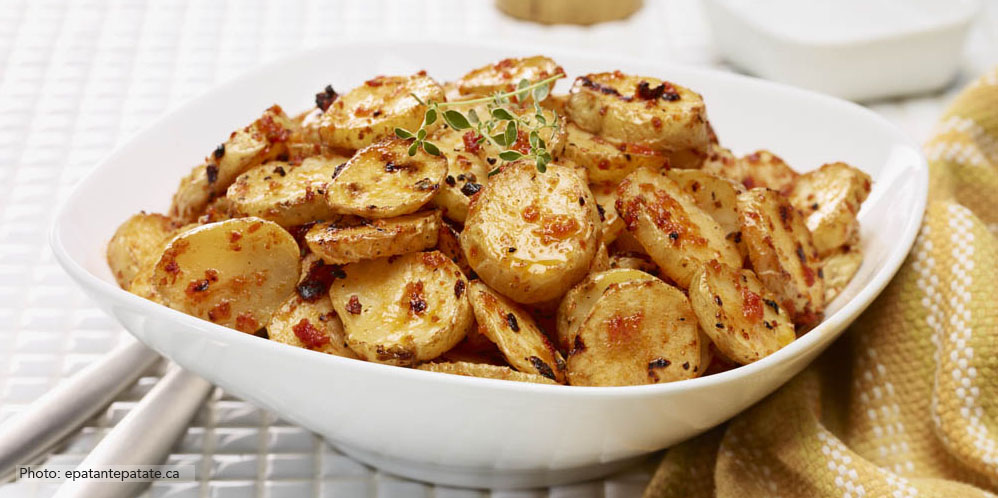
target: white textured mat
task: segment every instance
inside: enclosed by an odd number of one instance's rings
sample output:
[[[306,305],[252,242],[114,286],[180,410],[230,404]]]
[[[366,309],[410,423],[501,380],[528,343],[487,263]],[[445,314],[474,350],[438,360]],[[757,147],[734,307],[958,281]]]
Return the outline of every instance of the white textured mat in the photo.
[[[339,40],[363,40],[375,36],[404,40],[477,38],[535,46],[540,54],[548,46],[572,46],[657,60],[716,65],[707,30],[696,0],[648,1],[645,9],[628,21],[589,28],[542,27],[505,19],[485,0],[381,1],[220,2],[87,0],[74,2],[0,0],[0,419],[13,415],[61,380],[117,345],[125,333],[83,296],[56,265],[45,241],[53,208],[81,176],[118,143],[178,103],[246,69],[295,50]],[[204,406],[169,460],[198,465],[199,482],[179,484],[154,483],[148,496],[291,496],[478,497],[488,493],[430,487],[380,474],[336,452],[315,436],[249,404],[217,391]],[[153,371],[48,458],[50,463],[77,463],[156,381],[159,371]],[[534,492],[495,493],[491,496],[615,497],[639,496],[651,470],[650,463],[606,480]],[[874,107],[918,139],[927,137],[946,95],[885,103]],[[998,9],[992,4],[968,44],[965,79],[998,61]],[[56,489],[50,484],[22,482],[0,486],[0,496],[47,496]],[[429,59],[440,54],[412,54]]]

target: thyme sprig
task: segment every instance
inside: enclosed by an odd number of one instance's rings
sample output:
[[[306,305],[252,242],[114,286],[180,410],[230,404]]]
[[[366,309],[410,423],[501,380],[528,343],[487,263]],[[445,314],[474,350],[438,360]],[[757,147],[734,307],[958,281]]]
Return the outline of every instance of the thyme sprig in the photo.
[[[427,129],[441,117],[454,130],[476,130],[478,144],[489,143],[499,150],[499,158],[505,162],[528,159],[533,161],[538,171],[544,172],[552,159],[546,143],[540,135],[541,131],[548,128],[557,129],[560,125],[560,116],[552,110],[553,118],[546,118],[540,103],[549,96],[551,83],[566,76],[560,73],[533,83],[523,78],[518,84],[516,90],[496,93],[491,96],[467,100],[446,102],[423,101],[417,95],[412,95],[419,103],[427,107],[420,127],[414,132],[401,127],[395,128],[395,135],[403,139],[414,139],[408,150],[410,156],[414,156],[420,147],[429,154],[440,155],[439,147],[427,140]],[[534,114],[522,116],[510,110],[509,105],[514,97],[521,103],[529,96],[533,97]],[[464,113],[454,107],[480,104],[487,103],[488,116],[482,118],[473,108]],[[529,147],[527,154],[515,149],[521,130],[527,132]],[[498,166],[489,172],[489,176],[496,174],[499,170]]]

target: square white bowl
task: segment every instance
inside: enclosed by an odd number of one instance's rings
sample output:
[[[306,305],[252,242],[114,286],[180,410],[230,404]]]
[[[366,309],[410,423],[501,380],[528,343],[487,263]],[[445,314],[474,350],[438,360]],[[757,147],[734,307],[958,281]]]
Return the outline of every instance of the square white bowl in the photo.
[[[757,148],[769,148],[803,171],[834,160],[843,160],[873,175],[873,190],[860,213],[865,263],[818,327],[778,352],[755,363],[712,376],[661,385],[598,388],[538,385],[456,376],[388,366],[321,354],[242,334],[144,300],[118,288],[105,262],[105,244],[122,221],[139,210],[164,211],[181,176],[233,129],[247,123],[275,101],[293,113],[311,107],[313,94],[328,83],[345,90],[376,74],[407,74],[423,68],[440,81],[456,78],[468,69],[508,56],[531,55],[542,50],[463,44],[423,43],[406,45],[413,53],[434,54],[418,60],[401,53],[396,44],[377,42],[333,46],[297,54],[239,77],[190,102],[150,126],[99,163],[61,206],[50,239],[59,262],[96,302],[145,344],[221,387],[320,434],[347,453],[367,463],[407,477],[446,484],[477,487],[521,487],[547,485],[598,477],[642,456],[694,436],[722,422],[764,397],[801,370],[871,303],[900,266],[917,233],[926,199],[927,167],[918,147],[882,117],[851,103],[773,83],[720,72],[548,49],[542,49],[563,65],[570,76],[615,69],[669,79],[703,93],[712,123],[723,143],[741,154]]]

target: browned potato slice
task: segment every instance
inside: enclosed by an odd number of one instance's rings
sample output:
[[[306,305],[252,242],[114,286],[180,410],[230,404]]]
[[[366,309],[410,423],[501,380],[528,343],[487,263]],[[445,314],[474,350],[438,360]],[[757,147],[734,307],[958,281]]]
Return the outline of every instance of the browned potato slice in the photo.
[[[117,282],[122,288],[127,289],[142,269],[150,266],[162,253],[164,243],[181,228],[182,223],[170,217],[155,213],[142,212],[131,217],[120,225],[108,243],[106,254],[108,264]]]
[[[488,178],[489,167],[481,156],[483,152],[481,145],[476,142],[477,132],[472,131],[462,132],[444,126],[431,136],[430,141],[436,145],[447,160],[447,173],[441,186],[439,194],[433,198],[433,204],[440,208],[446,218],[461,223],[465,222],[471,197],[479,191]]]
[[[586,168],[590,182],[596,183],[611,182],[618,182],[634,170],[643,167],[654,169],[660,169],[668,166],[668,160],[662,152],[644,145],[621,142],[590,133],[571,123],[566,126],[566,141],[562,156]]]
[[[274,105],[265,111],[261,117],[246,127],[236,131],[207,157],[202,165],[197,166],[182,180],[173,198],[170,214],[185,221],[192,221],[201,215],[207,205],[217,197],[223,196],[228,188],[237,177],[251,168],[278,157],[287,152],[287,141],[297,126],[278,105]]]
[[[168,306],[191,315],[244,332],[253,333],[267,324],[272,314],[293,291],[299,276],[299,248],[291,235],[277,224],[257,218],[239,218],[202,226],[182,233],[171,241],[155,267],[152,282],[154,289]]]
[[[727,236],[737,232],[739,228],[737,212],[737,194],[743,190],[740,186],[725,178],[720,177],[701,170],[670,170],[665,174],[678,184],[682,190],[690,194],[697,206],[719,223]]]
[[[318,156],[305,159],[299,166],[283,162],[273,161],[252,169],[237,178],[228,190],[226,196],[230,201],[233,215],[239,217],[254,216],[269,220],[286,227],[298,225],[316,220],[336,218],[335,214],[325,200],[326,184],[331,181],[337,167],[347,162],[348,158],[341,156],[326,157]]]
[[[152,285],[153,277],[155,270],[155,259],[152,263],[142,268],[127,287],[127,290],[131,293],[157,303],[164,304],[161,298]]]
[[[298,293],[291,295],[273,315],[267,327],[269,338],[280,343],[344,357],[357,358],[356,354],[347,346],[342,324],[326,295],[316,301],[306,301]]]
[[[682,288],[688,288],[693,275],[705,262],[715,259],[735,267],[740,266],[741,258],[732,242],[726,239],[724,229],[708,214],[697,206],[693,198],[681,189],[679,185],[664,174],[642,169],[630,174],[619,186],[617,208],[628,230],[640,243],[665,275],[674,281]]]
[[[567,351],[573,349],[573,343],[579,329],[599,299],[610,286],[628,282],[656,280],[652,275],[635,269],[614,269],[605,271],[592,273],[566,293],[557,310],[556,335],[558,344],[561,349]]]
[[[739,195],[738,200],[742,236],[753,268],[761,281],[777,296],[779,304],[784,307],[797,325],[806,328],[817,324],[824,308],[824,288],[817,251],[813,246],[811,233],[806,226],[802,215],[783,197],[772,189],[756,188]]]
[[[525,58],[509,58],[472,70],[454,83],[459,95],[466,97],[482,97],[489,96],[497,92],[515,91],[519,82],[524,79],[534,83],[547,78],[556,74],[564,74],[564,70],[553,60],[544,56],[534,56]]]
[[[469,295],[480,332],[494,342],[512,367],[522,372],[540,375],[562,384],[565,379],[565,367],[564,360],[537,325],[530,315],[512,302],[494,291],[477,279],[471,282]]]
[[[409,140],[389,139],[369,146],[359,151],[335,173],[326,190],[326,201],[335,213],[362,216],[366,218],[384,218],[413,213],[430,201],[437,192],[447,170],[447,162],[444,157],[434,156],[420,149],[415,156],[408,156]]]
[[[344,324],[350,348],[367,361],[406,366],[436,358],[461,341],[473,323],[473,317],[467,294],[467,280],[456,265],[440,252],[432,251],[357,262],[342,267],[345,277],[337,280],[331,285],[329,293],[334,308]]]
[[[590,188],[597,203],[597,209],[602,222],[602,233],[601,240],[608,245],[614,242],[624,229],[624,223],[616,211],[617,189],[617,183],[603,183],[601,184],[590,184]]]
[[[380,219],[365,223],[342,224],[337,222],[315,224],[305,235],[306,242],[311,250],[329,264],[346,264],[368,259],[374,259],[430,249],[436,245],[441,222],[440,213],[436,210],[386,219]]]
[[[696,377],[700,373],[703,344],[695,315],[685,295],[679,290],[657,279],[637,279],[609,286],[595,302],[574,337],[568,359],[568,378],[571,385],[602,386],[633,385],[671,382]]]
[[[598,247],[601,226],[595,201],[587,185],[569,168],[555,164],[549,165],[546,173],[539,173],[533,164],[522,162],[508,165],[491,179],[473,201],[461,238],[462,248],[472,268],[490,286],[515,301],[523,303],[537,303],[557,299],[575,283],[583,278]]]
[[[342,149],[361,149],[383,139],[394,136],[394,128],[399,127],[411,130],[419,128],[427,108],[417,100],[442,102],[445,98],[442,87],[423,73],[410,76],[378,76],[334,100],[321,118],[319,130],[323,144]]]
[[[611,255],[609,261],[610,269],[631,269],[640,270],[653,275],[657,275],[659,271],[657,266],[652,262],[647,254],[641,253],[634,253],[622,252]]]
[[[457,264],[463,273],[471,279],[473,271],[465,256],[460,244],[460,231],[450,224],[445,221],[440,223],[440,227],[437,239],[437,249]]]
[[[818,169],[797,177],[789,196],[791,204],[801,211],[806,218],[806,224],[812,234],[815,247],[820,255],[825,255],[846,244],[856,236],[858,225],[856,218],[862,203],[867,197],[871,188],[871,179],[869,175],[844,163],[838,162],[823,165]]]
[[[716,147],[711,150],[703,169],[710,173],[730,179],[749,189],[759,187],[764,187],[779,191],[784,194],[788,193],[798,175],[791,167],[779,157],[767,150],[760,150],[736,159],[728,149]]]
[[[697,274],[689,290],[689,296],[701,327],[718,349],[728,358],[741,364],[751,363],[771,354],[790,343],[796,338],[794,325],[786,311],[779,306],[773,296],[750,270],[740,270],[712,261],[705,265]]]
[[[610,267],[609,253],[606,245],[601,242],[598,249],[591,262],[588,273],[600,272],[608,270]]]
[[[824,300],[826,304],[836,298],[852,279],[862,264],[863,258],[861,250],[856,246],[839,248],[821,261],[825,289]]]
[[[558,385],[556,382],[538,374],[529,373],[517,371],[509,367],[482,363],[460,362],[435,362],[427,363],[417,366],[417,369],[441,373],[465,376],[495,379],[542,384]]]
[[[618,72],[590,74],[577,78],[572,88],[566,110],[572,121],[585,131],[624,142],[646,146],[665,152],[672,167],[683,168],[698,168],[707,154],[709,138],[705,106],[701,96],[686,88],[654,78],[627,75]]]

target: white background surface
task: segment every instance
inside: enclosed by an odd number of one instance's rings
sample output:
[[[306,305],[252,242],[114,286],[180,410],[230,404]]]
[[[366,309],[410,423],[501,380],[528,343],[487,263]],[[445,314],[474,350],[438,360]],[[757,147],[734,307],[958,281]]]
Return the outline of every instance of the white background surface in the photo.
[[[505,18],[486,0],[237,2],[16,1],[0,0],[0,419],[11,416],[67,376],[114,347],[126,333],[89,302],[56,265],[45,241],[54,205],[95,162],[128,136],[177,104],[242,71],[298,49],[340,40],[363,40],[375,36],[399,39],[399,51],[406,51],[406,40],[483,39],[535,46],[539,54],[548,46],[572,46],[653,60],[722,66],[712,49],[708,30],[696,0],[646,1],[647,6],[629,20],[590,28],[542,27]],[[199,482],[180,484],[156,483],[148,491],[153,496],[299,496],[319,493],[330,496],[482,496],[486,493],[435,488],[382,475],[345,458],[312,434],[218,391],[205,405],[174,452],[170,462],[198,464]],[[945,101],[969,78],[998,63],[998,2],[986,2],[988,7],[968,41],[961,81],[938,95],[879,103],[872,106],[921,142],[928,136]],[[155,382],[159,371],[153,371],[56,452],[50,463],[76,464]],[[610,479],[551,490],[492,494],[496,496],[639,496],[651,469],[647,464]],[[49,495],[54,488],[25,482],[0,487],[0,496]],[[445,54],[412,53],[410,57],[431,59]]]

